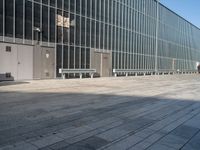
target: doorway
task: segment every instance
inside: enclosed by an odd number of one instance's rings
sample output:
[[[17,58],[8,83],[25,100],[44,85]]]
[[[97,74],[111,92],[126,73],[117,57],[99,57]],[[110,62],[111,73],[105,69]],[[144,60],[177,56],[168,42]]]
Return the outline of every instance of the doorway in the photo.
[[[108,77],[112,75],[112,57],[110,52],[101,52],[93,51],[93,60],[90,62],[92,63],[91,67],[94,69],[96,69],[96,76],[103,77]]]
[[[45,79],[50,79],[54,78],[55,62],[55,57],[54,48],[44,48],[46,47],[42,48],[42,77],[40,78]]]
[[[2,80],[26,80],[33,79],[33,48],[32,46],[16,44],[4,43],[0,43],[0,73]]]
[[[22,46],[18,45],[17,48],[17,75],[16,80],[20,80],[31,79],[33,78],[33,48],[28,46]]]
[[[42,47],[38,45],[34,47],[34,74],[34,79],[53,79],[55,76],[55,48],[51,47]]]

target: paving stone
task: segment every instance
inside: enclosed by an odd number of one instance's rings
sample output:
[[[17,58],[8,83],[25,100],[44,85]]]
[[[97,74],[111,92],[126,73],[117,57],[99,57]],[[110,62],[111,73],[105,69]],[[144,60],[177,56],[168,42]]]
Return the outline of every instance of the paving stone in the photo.
[[[195,108],[198,110],[193,111],[192,112],[193,108],[194,105],[191,106],[183,110],[179,111],[179,112],[169,116],[166,118],[160,121],[149,127],[147,128],[157,131],[162,129],[162,131],[167,132],[169,132],[173,130],[180,125],[198,113],[199,113],[199,106]]]
[[[157,132],[150,130],[149,132],[149,129],[145,129],[147,133],[147,135],[143,134],[142,135],[141,137],[144,139],[138,143],[135,145],[134,145],[132,149],[137,149],[137,148],[142,150],[147,148],[158,141],[159,140],[164,136],[165,136],[166,133],[162,132],[161,131]],[[139,135],[141,134],[137,134],[137,133],[134,135]]]
[[[198,128],[194,128],[189,126],[183,125],[180,126],[173,130],[170,134],[175,135],[182,138],[187,139],[189,139],[195,135],[199,130]]]
[[[49,147],[45,147],[44,148],[40,148],[37,150],[53,150]]]
[[[70,145],[66,140],[61,141],[54,144],[46,146],[49,147],[51,149],[56,150],[61,149]]]
[[[128,149],[131,150],[144,150],[151,146],[153,144],[151,143],[145,142],[141,142],[135,145]]]
[[[98,134],[101,132],[98,130],[93,130],[88,132],[87,132],[83,134],[78,135],[74,137],[67,139],[66,140],[68,143],[73,144],[88,138]]]
[[[111,123],[121,121],[121,119],[117,118],[112,118],[114,117],[111,118],[103,119],[99,121],[93,123],[89,123],[87,126],[92,128],[95,129],[106,125]]]
[[[0,148],[0,150],[35,150],[39,149],[35,146],[26,142],[19,142],[21,143],[17,143],[13,145],[10,145]]]
[[[185,125],[191,126],[192,127],[199,128],[200,130],[200,114],[191,119],[186,122]]]
[[[61,149],[62,150],[94,150],[99,148],[109,143],[108,142],[108,141],[105,140],[95,136],[91,137],[87,139],[84,140],[72,145]]]
[[[107,150],[125,150],[129,148],[133,145],[134,145],[143,139],[134,135],[131,136],[130,136],[114,143],[111,145],[105,148]]]
[[[93,130],[93,129],[87,126],[81,126],[81,127],[69,129],[66,129],[59,131],[60,132],[55,135],[63,139],[67,139],[78,135],[81,134],[82,134],[91,130]]]
[[[184,146],[182,149],[183,150],[199,150],[200,148],[200,132],[197,134],[185,145]]]
[[[146,149],[149,150],[178,150],[171,147],[166,146],[161,144],[155,144]],[[131,150],[135,150],[137,149],[133,149]]]
[[[100,129],[96,129],[85,133],[72,138],[67,139],[67,142],[71,144],[81,141],[90,137],[93,136],[100,134],[103,132],[104,132],[116,127],[117,126],[121,125],[123,123],[121,122],[115,122],[117,123],[112,123],[105,126],[106,127],[101,127]]]
[[[43,139],[43,137],[39,139],[34,140],[29,143],[31,143],[39,148],[41,148],[45,147],[49,145],[51,145],[58,142],[63,140],[63,139],[58,137],[54,135],[52,135],[45,137]]]
[[[173,135],[169,134],[171,135],[168,135],[163,138],[159,141],[157,142],[160,144],[165,145],[169,147],[171,147],[175,149],[179,149],[189,140]]]
[[[140,142],[140,144],[144,144],[145,146],[145,143],[150,143],[151,145],[156,142],[160,140],[165,134],[161,133],[157,132],[159,133],[155,133],[148,137],[144,139]],[[139,144],[139,143],[138,142],[138,144]],[[149,144],[149,146],[150,146],[150,145]]]
[[[184,123],[186,121],[191,118],[197,113],[199,112],[199,110],[195,110],[197,111],[193,114],[186,114],[184,117],[180,118],[168,125],[162,129],[164,132],[170,132],[176,128],[180,125]]]
[[[155,131],[147,128],[144,129],[135,133],[134,135],[139,136],[137,137],[145,138],[153,134],[154,132],[155,134]]]
[[[115,128],[110,130],[109,130],[104,133],[97,135],[99,137],[109,141],[113,141],[129,133],[130,132],[121,129]]]
[[[146,125],[153,124],[155,121],[151,119],[140,117],[142,118],[137,118],[128,122],[127,122],[122,126],[120,127],[124,130],[129,131],[134,131],[138,129],[144,128]]]

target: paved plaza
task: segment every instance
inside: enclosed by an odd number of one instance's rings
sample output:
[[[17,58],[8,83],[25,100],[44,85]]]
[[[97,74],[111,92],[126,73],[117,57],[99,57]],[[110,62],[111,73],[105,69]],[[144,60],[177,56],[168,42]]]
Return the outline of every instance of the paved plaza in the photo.
[[[130,77],[105,78],[85,79],[28,81],[22,82],[0,83],[0,150],[75,150],[93,150],[97,149],[116,150],[180,150],[200,150],[200,75],[195,74],[191,75],[174,75]]]

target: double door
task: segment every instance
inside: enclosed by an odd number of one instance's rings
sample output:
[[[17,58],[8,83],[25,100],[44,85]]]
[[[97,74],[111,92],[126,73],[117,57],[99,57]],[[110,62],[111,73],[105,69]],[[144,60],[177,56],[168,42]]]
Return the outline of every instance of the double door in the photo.
[[[55,76],[55,48],[47,47],[45,47],[35,46],[34,51],[34,79],[53,79]]]
[[[111,53],[100,52],[94,51],[94,57],[92,63],[92,68],[96,69],[97,73],[98,76],[103,77],[107,77],[112,76],[112,58]]]
[[[0,43],[0,73],[3,80],[28,80],[33,78],[33,47],[31,46],[16,44]]]
[[[6,74],[10,74],[11,78],[11,79],[18,80],[42,79],[51,79],[55,77],[55,48],[51,47],[42,47],[38,45],[34,46],[22,45],[18,44],[14,44],[0,43],[0,74],[3,78]]]

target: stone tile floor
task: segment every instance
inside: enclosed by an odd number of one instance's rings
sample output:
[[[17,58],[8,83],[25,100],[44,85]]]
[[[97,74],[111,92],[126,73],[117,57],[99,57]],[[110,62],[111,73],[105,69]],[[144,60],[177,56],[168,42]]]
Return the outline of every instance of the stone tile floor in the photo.
[[[126,77],[110,78],[63,80],[28,81],[14,84],[10,83],[0,83],[0,150],[74,150],[92,150],[99,149],[122,150],[180,150],[200,150],[200,75],[166,75],[164,76]]]

